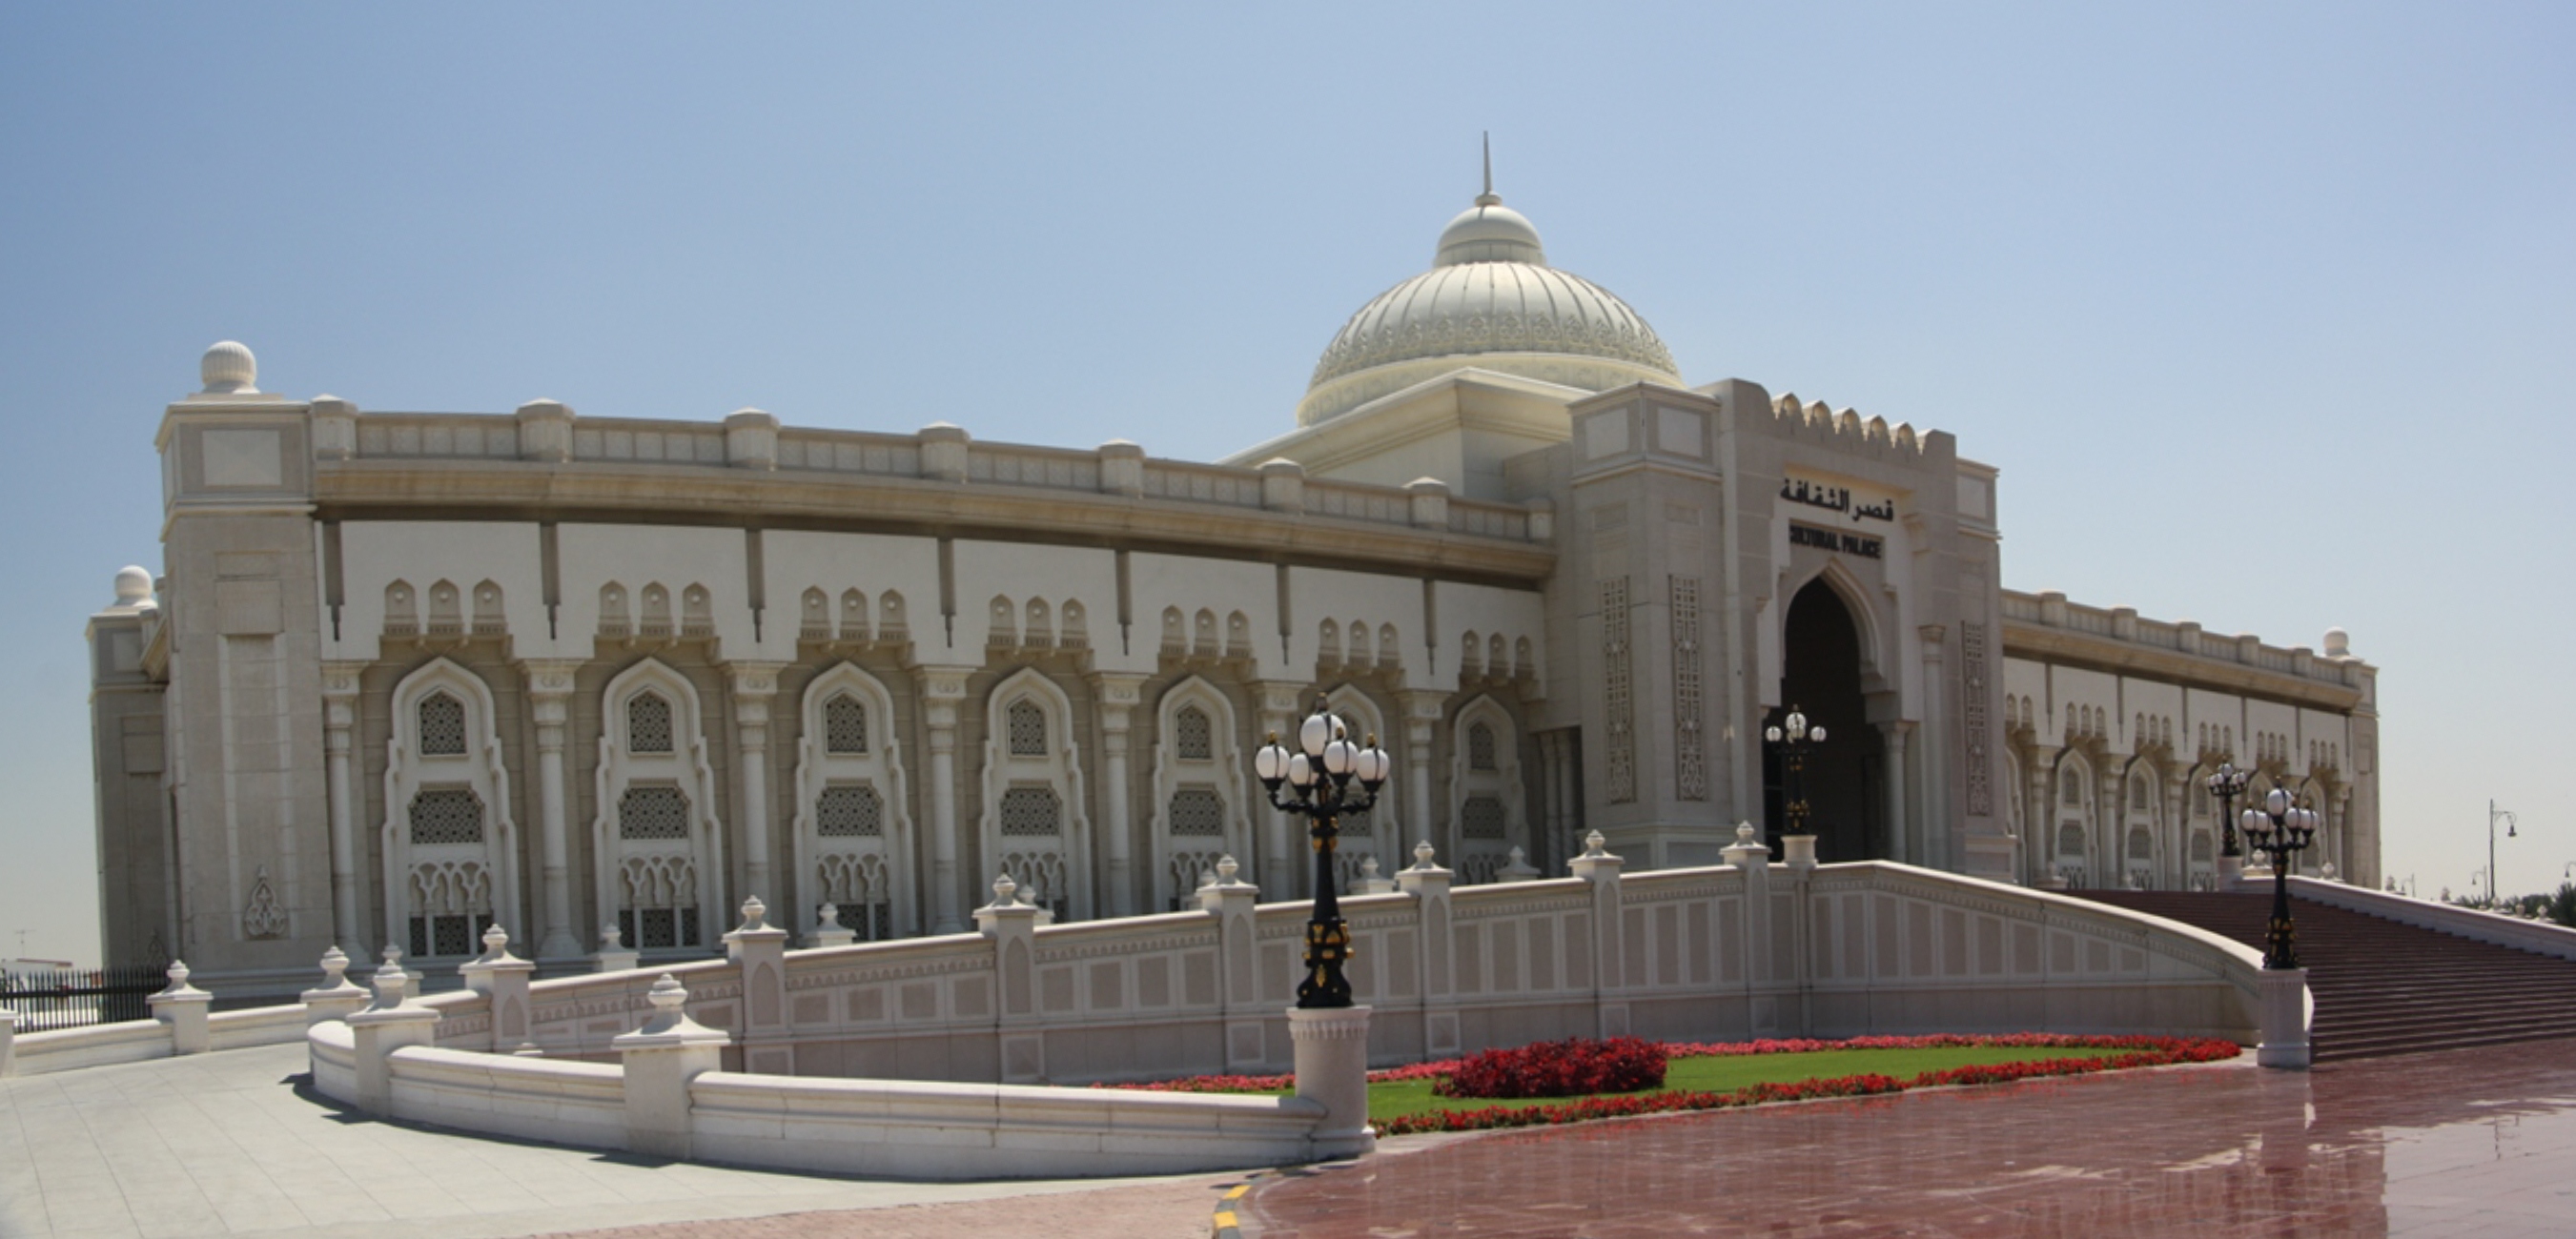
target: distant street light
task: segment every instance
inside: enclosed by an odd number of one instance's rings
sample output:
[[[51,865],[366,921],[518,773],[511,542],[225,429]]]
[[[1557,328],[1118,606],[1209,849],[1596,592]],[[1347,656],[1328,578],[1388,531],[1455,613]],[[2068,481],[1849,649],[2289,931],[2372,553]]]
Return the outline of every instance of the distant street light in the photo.
[[[2489,803],[2488,821],[2490,862],[2486,872],[2487,899],[2490,907],[2496,906],[2500,901],[2500,893],[2497,881],[2495,825],[2500,818],[2506,823],[2506,838],[2517,837],[2518,820],[2512,812],[2498,809],[2492,798]]]
[[[1782,757],[1786,799],[1784,813],[1787,823],[1786,835],[1805,835],[1813,833],[1807,826],[1809,808],[1803,794],[1803,764],[1808,747],[1825,742],[1826,730],[1822,725],[1811,726],[1800,708],[1793,704],[1781,724],[1767,727],[1764,733],[1765,741],[1777,747]]]
[[[2232,763],[2223,763],[2206,781],[2211,795],[2221,801],[2219,817],[2222,827],[2221,857],[2242,857],[2233,814],[2233,801],[2245,792],[2251,772],[2236,769]]]

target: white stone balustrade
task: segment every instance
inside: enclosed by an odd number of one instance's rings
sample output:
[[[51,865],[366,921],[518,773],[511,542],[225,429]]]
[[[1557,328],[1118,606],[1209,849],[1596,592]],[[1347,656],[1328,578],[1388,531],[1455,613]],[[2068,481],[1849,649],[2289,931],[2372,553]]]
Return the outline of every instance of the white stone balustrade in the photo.
[[[345,1018],[368,1005],[369,997],[365,989],[346,979],[345,973],[351,961],[337,945],[327,950],[320,962],[326,978],[324,985],[301,993],[300,998],[308,1025]]]

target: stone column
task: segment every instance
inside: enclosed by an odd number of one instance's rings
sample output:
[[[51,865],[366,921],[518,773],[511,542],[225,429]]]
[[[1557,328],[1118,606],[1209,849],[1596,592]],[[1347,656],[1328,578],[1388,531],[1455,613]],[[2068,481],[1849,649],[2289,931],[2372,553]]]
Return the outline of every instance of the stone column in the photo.
[[[1433,1057],[1454,1055],[1462,1049],[1457,1008],[1458,979],[1453,973],[1456,955],[1452,941],[1451,892],[1453,872],[1437,865],[1433,846],[1425,840],[1414,848],[1415,864],[1397,873],[1398,889],[1413,897],[1419,928],[1422,1025],[1424,1052]]]
[[[169,1031],[174,1056],[204,1053],[209,1047],[208,1018],[212,994],[189,984],[190,968],[182,961],[173,961],[166,970],[168,987],[146,998],[152,1017]]]
[[[1884,765],[1885,812],[1892,860],[1921,865],[1929,865],[1927,840],[1929,813],[1920,822],[1910,809],[1905,772],[1908,734],[1916,724],[1898,718],[1877,725],[1883,741]]]
[[[536,955],[545,961],[576,960],[583,951],[571,928],[574,923],[573,897],[569,871],[569,809],[565,764],[569,705],[580,661],[522,662],[521,668],[528,695],[538,754],[538,814],[540,825],[542,884],[541,935]]]
[[[324,665],[321,681],[324,704],[324,737],[326,757],[327,799],[331,845],[331,878],[335,940],[364,954],[362,900],[364,889],[359,873],[358,813],[352,764],[356,708],[363,663],[334,661]]]
[[[19,1015],[15,1012],[0,1007],[0,1078],[6,1078],[14,1074],[14,1038]]]
[[[1436,728],[1443,718],[1449,694],[1438,690],[1407,690],[1397,694],[1404,712],[1405,766],[1395,774],[1406,790],[1407,825],[1418,840],[1445,841],[1452,855],[1458,854],[1454,822],[1435,829],[1434,805],[1433,745]]]
[[[1041,909],[1017,899],[1018,884],[1004,872],[993,882],[994,902],[973,912],[977,930],[992,944],[999,993],[996,1078],[1004,1083],[1037,1084],[1046,1079],[1045,1018],[1038,1010],[1033,935],[1042,918]]]
[[[1621,913],[1621,888],[1622,858],[1606,851],[1605,837],[1598,830],[1587,833],[1584,852],[1568,863],[1573,875],[1588,884],[1594,951],[1593,969],[1595,988],[1597,1035],[1605,1038],[1629,1035],[1629,1009],[1621,994],[1628,979],[1623,975],[1624,947],[1624,922]]]
[[[1226,1065],[1229,1071],[1256,1071],[1268,1059],[1260,992],[1255,913],[1260,888],[1239,879],[1239,865],[1232,856],[1223,856],[1217,864],[1217,881],[1195,892],[1199,907],[1213,915],[1218,929],[1221,983],[1220,1001],[1224,1012]]]
[[[1130,730],[1146,676],[1131,674],[1096,673],[1089,678],[1096,694],[1101,741],[1102,804],[1104,821],[1096,836],[1104,840],[1109,882],[1109,905],[1103,915],[1128,917],[1144,911],[1136,901],[1133,855],[1134,811],[1130,790]]]
[[[966,672],[922,669],[918,673],[929,759],[928,783],[930,810],[928,826],[932,845],[931,902],[934,912],[933,933],[941,934],[963,932],[966,927],[961,901],[956,759],[958,712],[965,695]]]
[[[489,1006],[489,1049],[503,1053],[513,1052],[527,1043],[533,1026],[528,987],[536,965],[514,955],[507,949],[510,938],[506,930],[496,924],[487,928],[482,938],[485,949],[482,955],[458,968],[470,990],[486,995]]]
[[[2256,1051],[2257,1066],[2303,1070],[2310,1066],[2309,1016],[2311,1007],[2304,969],[2263,969],[2260,982],[2261,1038]]]
[[[793,1075],[795,1067],[788,1020],[784,959],[789,931],[766,924],[764,902],[754,895],[741,904],[742,925],[724,935],[728,959],[740,970],[743,1000],[738,1018],[745,1071],[764,1074]]]
[[[1923,774],[1922,801],[1924,809],[1918,831],[1926,847],[1911,860],[1932,868],[1957,869],[1952,856],[1951,839],[1953,828],[1946,757],[1947,739],[1952,730],[1949,714],[1945,654],[1945,628],[1941,625],[1923,625],[1918,628],[1923,660],[1924,705],[1921,720],[1921,735],[1916,744]]]
[[[367,1008],[346,1017],[354,1038],[359,1108],[375,1114],[389,1116],[393,1113],[392,1075],[389,1056],[396,1049],[417,1045],[432,1045],[442,1012],[413,1002],[408,993],[412,978],[400,968],[400,952],[389,945],[385,950],[384,964],[373,976],[375,999]]]
[[[742,824],[744,868],[747,893],[755,897],[772,889],[771,843],[774,807],[769,789],[769,728],[772,703],[776,695],[780,663],[735,661],[727,664],[737,733],[739,782],[743,801]]]
[[[2024,868],[2031,886],[2043,889],[2057,889],[2051,857],[2058,809],[2055,794],[2055,759],[2060,749],[2048,746],[2033,746],[2025,772],[2027,783],[2023,829]]]
[[[689,1085],[697,1076],[720,1068],[722,1049],[730,1041],[726,1033],[697,1024],[684,1013],[688,993],[671,974],[665,972],[647,994],[654,1012],[639,1030],[611,1038],[611,1047],[621,1055],[628,1151],[663,1158],[686,1158],[692,1154]]]
[[[1357,1157],[1375,1150],[1375,1132],[1367,1126],[1368,1029],[1371,1007],[1358,1006],[1335,1009],[1292,1008],[1287,1012],[1294,1053],[1295,1096],[1322,1105],[1324,1114],[1310,1137],[1310,1155],[1319,1160]]]
[[[1776,1001],[1758,993],[1762,982],[1768,979],[1771,963],[1772,920],[1768,887],[1769,849],[1759,841],[1758,832],[1750,822],[1741,822],[1736,829],[1736,842],[1721,851],[1726,861],[1743,875],[1742,973],[1747,997],[1746,1034],[1748,1038],[1771,1034],[1777,1026]]]
[[[1301,893],[1311,894],[1311,866],[1297,863],[1302,851],[1298,844],[1301,832],[1298,822],[1285,813],[1268,807],[1267,792],[1255,781],[1249,782],[1253,820],[1260,825],[1259,858],[1255,876],[1280,899],[1295,898]],[[1293,750],[1296,744],[1296,728],[1303,716],[1305,686],[1285,681],[1257,681],[1252,684],[1258,704],[1255,751],[1274,736]],[[1238,776],[1250,780],[1249,770]]]
[[[346,979],[344,974],[351,960],[338,946],[333,946],[321,958],[320,965],[325,974],[325,984],[318,988],[301,992],[300,999],[305,1008],[307,1027],[333,1020],[343,1020],[368,1004],[367,991]]]

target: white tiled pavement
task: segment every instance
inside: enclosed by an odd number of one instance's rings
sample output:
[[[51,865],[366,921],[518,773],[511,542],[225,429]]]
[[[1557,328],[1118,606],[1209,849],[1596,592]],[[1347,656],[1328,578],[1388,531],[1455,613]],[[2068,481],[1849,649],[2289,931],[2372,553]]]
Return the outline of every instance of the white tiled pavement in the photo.
[[[294,1044],[0,1081],[0,1238],[363,1234],[372,1239],[487,1239],[634,1224],[884,1207],[1073,1191],[1158,1179],[945,1184],[833,1179],[637,1159],[615,1154],[465,1136],[369,1120],[295,1086],[305,1068],[304,1047]]]

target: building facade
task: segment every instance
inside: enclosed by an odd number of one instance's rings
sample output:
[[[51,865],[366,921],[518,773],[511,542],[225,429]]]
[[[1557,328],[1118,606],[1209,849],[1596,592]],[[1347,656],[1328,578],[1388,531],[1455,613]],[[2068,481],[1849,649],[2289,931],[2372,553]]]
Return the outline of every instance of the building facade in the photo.
[[[1689,388],[1646,320],[1601,287],[1548,265],[1535,228],[1488,192],[1443,231],[1432,267],[1368,303],[1330,344],[1290,432],[1217,465],[1157,459],[1123,440],[1084,450],[983,443],[946,423],[903,434],[794,429],[755,409],[706,424],[588,416],[548,400],[500,414],[402,414],[259,392],[249,350],[222,343],[162,424],[165,576],[129,568],[90,625],[104,935],[111,962],[177,955],[233,986],[292,985],[326,946],[461,959],[498,920],[552,967],[576,965],[611,931],[651,959],[711,953],[735,903],[756,894],[802,933],[830,918],[866,939],[959,931],[998,872],[1064,919],[1172,911],[1228,855],[1273,899],[1311,894],[1304,841],[1250,776],[1249,753],[1321,698],[1395,757],[1391,795],[1344,831],[1341,884],[1393,873],[1423,841],[1466,883],[1559,873],[1592,829],[1637,868],[1717,864],[1739,821],[1781,827],[1782,774],[1760,733],[1793,704],[1831,729],[1803,773],[1821,859],[1885,858],[2020,883],[2189,887],[2214,879],[2216,821],[2198,780],[2224,759],[2307,796],[2328,820],[2315,861],[2377,881],[2374,672],[2330,632],[2322,654],[2002,589],[1997,471],[1960,456],[1953,439],[1730,380]]]

